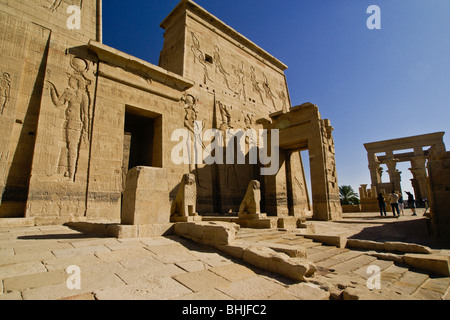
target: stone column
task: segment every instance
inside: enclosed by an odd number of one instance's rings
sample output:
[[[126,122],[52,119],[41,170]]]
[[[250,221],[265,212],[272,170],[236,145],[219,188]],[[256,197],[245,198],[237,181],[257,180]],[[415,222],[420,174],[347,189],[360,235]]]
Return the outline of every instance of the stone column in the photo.
[[[388,168],[387,173],[389,174],[390,182],[392,183],[394,190],[397,190],[401,192],[401,172],[396,169],[396,167],[398,160],[393,157],[392,153],[392,151],[390,157],[386,152],[388,159],[386,162],[386,164]],[[387,191],[391,193],[392,190]]]
[[[367,196],[367,184],[362,184],[359,189],[360,197],[361,200],[366,198]]]
[[[413,177],[417,184],[416,188],[417,188],[416,194],[417,200],[421,200],[425,197],[428,197],[427,183],[426,160],[427,160],[426,156],[415,156],[411,161],[412,168],[409,169],[413,175]]]
[[[369,153],[368,156],[369,163],[369,167],[371,178],[371,182],[372,186],[378,186],[379,183],[381,183],[381,172],[383,171],[380,171],[381,167],[380,168],[380,163],[374,153]]]

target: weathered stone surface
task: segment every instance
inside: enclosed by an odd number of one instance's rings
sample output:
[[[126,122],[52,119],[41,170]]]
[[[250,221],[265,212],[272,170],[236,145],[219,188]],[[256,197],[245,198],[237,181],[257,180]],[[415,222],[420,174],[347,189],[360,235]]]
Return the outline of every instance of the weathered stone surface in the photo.
[[[352,239],[347,239],[347,248],[363,249],[367,250],[384,251],[384,243],[373,241],[368,240]]]
[[[342,236],[323,235],[309,234],[305,234],[304,237],[308,239],[312,239],[319,242],[326,244],[335,246],[339,248],[345,248],[347,243],[347,238]]]
[[[243,256],[243,260],[259,268],[283,275],[288,278],[298,281],[304,281],[306,277],[312,276],[317,269],[314,264],[306,260],[297,258],[291,258],[285,254],[276,252],[268,248],[262,247],[249,247],[244,250]]]
[[[207,290],[223,287],[227,287],[231,283],[229,281],[212,272],[208,270],[201,271],[195,272],[190,273],[182,274],[175,276],[174,279],[188,288],[193,292],[197,292]]]
[[[271,296],[285,289],[282,285],[274,281],[264,278],[256,277],[252,277],[240,281],[234,282],[226,286],[220,287],[219,290],[234,299],[239,300],[261,300],[266,299]]]
[[[308,283],[301,283],[292,286],[286,291],[290,293],[302,300],[329,300],[330,298],[330,293],[322,289],[318,286],[314,284]]]
[[[413,253],[431,254],[433,251],[428,247],[411,243],[395,242],[385,242],[384,245],[384,249],[387,251],[392,252]]]
[[[413,267],[428,271],[441,276],[450,277],[450,258],[447,256],[432,255],[414,254],[406,254],[404,257],[404,262]]]
[[[233,242],[235,238],[236,232],[239,228],[239,226],[233,223],[219,222],[189,222],[185,223],[179,223],[175,224],[174,233],[176,234],[201,243],[211,245],[225,245],[229,244]]]

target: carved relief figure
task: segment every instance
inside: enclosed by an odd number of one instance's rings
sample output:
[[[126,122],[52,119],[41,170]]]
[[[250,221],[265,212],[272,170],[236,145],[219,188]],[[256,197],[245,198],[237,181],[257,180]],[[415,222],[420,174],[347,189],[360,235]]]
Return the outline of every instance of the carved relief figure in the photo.
[[[218,129],[223,132],[224,146],[225,144],[224,154],[228,145],[226,144],[228,140],[233,139],[233,133],[227,130],[233,129],[231,122],[231,116],[229,108],[233,107],[228,107],[224,104],[219,101],[217,101],[219,108],[221,116],[222,121]],[[225,163],[226,187],[231,190],[236,189],[234,188],[239,188],[239,182],[237,176],[236,162],[235,164],[233,160],[232,164]]]
[[[201,148],[204,150],[206,147],[202,139],[202,133],[205,127],[205,121],[201,121],[201,128],[198,119],[198,112],[195,108],[196,100],[192,95],[188,95],[182,99],[186,105],[185,110],[185,116],[184,125],[189,131],[192,135],[193,139],[193,144],[191,139],[191,145],[188,145],[189,158],[192,160],[193,148],[195,153],[196,143],[201,144]],[[201,188],[207,188],[202,185],[199,175],[197,161],[194,161],[196,170],[195,172],[197,180],[198,186]],[[189,169],[191,173],[194,169],[194,167],[191,160]]]
[[[53,0],[51,4],[46,8],[50,10],[53,12],[57,10],[63,1],[64,0]],[[80,8],[82,8],[83,0],[79,0],[79,2],[78,3]]]
[[[243,70],[244,68],[244,64],[242,61],[239,65],[238,69],[237,69],[233,66],[232,65],[233,71],[238,80],[236,84],[237,84],[237,94],[239,95],[239,99],[241,99],[241,97],[243,97],[245,102],[247,99],[245,85],[245,74]]]
[[[171,208],[171,217],[174,216],[188,217],[191,216],[197,216],[196,209],[197,192],[195,176],[192,174],[185,174],[182,179],[176,198],[173,202]]]
[[[228,89],[232,90],[229,85],[228,79],[229,73],[225,70],[221,61],[220,52],[220,50],[218,46],[216,44],[215,49],[214,56],[214,60],[216,67],[216,73],[218,69],[224,78],[224,80]]]
[[[225,138],[225,132],[227,129],[231,129],[233,128],[231,124],[231,115],[229,111],[227,106],[219,101],[217,101],[218,107],[219,105],[219,109],[221,116],[221,125],[219,126],[219,130],[223,132]]]
[[[246,134],[245,140],[246,144],[250,146],[249,147],[255,146],[256,148],[257,144],[257,136],[253,134],[257,133],[256,132],[251,130],[252,129],[253,121],[253,115],[247,114],[244,117],[244,122],[245,126],[244,130],[247,131],[247,136]]]
[[[251,70],[251,80],[253,88],[253,91],[258,93],[260,96],[262,102],[265,106],[265,104],[262,93],[262,89],[261,89],[258,81],[257,80],[255,72],[255,69],[252,65]]]
[[[278,96],[282,101],[282,109],[283,113],[287,113],[289,111],[287,105],[287,97],[284,91],[285,90],[282,90],[278,92]]]
[[[83,61],[87,70],[87,63],[83,60],[79,58],[74,58],[72,62],[72,66],[75,72],[68,77],[68,86],[61,95],[59,94],[54,84],[48,81],[49,85],[50,93],[53,104],[57,107],[66,107],[65,112],[64,134],[66,146],[61,152],[58,168],[58,173],[63,174],[74,182],[76,174],[81,142],[87,143],[90,139],[90,98],[88,88],[91,82],[83,76],[82,71]]]
[[[263,72],[264,80],[263,87],[267,98],[271,100],[275,111],[277,111],[277,110],[274,98],[276,98],[275,97],[272,91],[268,82],[268,80],[265,74]]]
[[[62,0],[53,0],[52,4],[47,8],[53,12],[56,11],[61,4]]]
[[[0,79],[0,106],[1,110],[0,111],[0,115],[3,115],[5,109],[7,104],[10,99],[10,93],[11,89],[10,82],[10,76],[9,74],[5,72]]]
[[[261,213],[260,210],[261,193],[260,188],[260,182],[256,180],[252,180],[249,184],[246,194],[243,201],[242,202],[239,209],[239,216],[247,214],[257,214]]]
[[[191,47],[191,51],[193,52],[194,56],[194,63],[198,61],[203,67],[204,71],[205,83],[207,78],[209,81],[213,82],[209,75],[207,66],[205,63],[205,56],[201,49],[200,43],[196,36],[195,36],[194,32],[191,32],[191,33],[193,44]]]

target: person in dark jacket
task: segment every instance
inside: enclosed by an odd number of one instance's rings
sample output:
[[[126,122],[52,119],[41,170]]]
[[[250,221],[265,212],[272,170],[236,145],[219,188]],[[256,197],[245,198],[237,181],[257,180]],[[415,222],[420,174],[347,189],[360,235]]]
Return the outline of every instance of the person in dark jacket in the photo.
[[[411,215],[416,216],[417,216],[415,209],[415,201],[414,197],[410,192],[406,192],[406,193],[408,196],[408,206],[411,210],[414,213]]]
[[[377,198],[380,211],[381,216],[387,216],[386,210],[386,206],[384,197],[383,196],[380,192]]]

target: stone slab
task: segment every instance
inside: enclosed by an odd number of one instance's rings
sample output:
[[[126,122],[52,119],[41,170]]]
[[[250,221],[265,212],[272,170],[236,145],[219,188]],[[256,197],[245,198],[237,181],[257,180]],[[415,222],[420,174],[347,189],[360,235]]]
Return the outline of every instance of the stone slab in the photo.
[[[335,246],[339,248],[345,248],[347,243],[347,238],[343,236],[323,235],[310,234],[306,234],[302,236],[306,237],[305,238],[320,242],[324,244]]]
[[[122,286],[111,288],[107,288],[96,290],[94,291],[95,297],[99,300],[166,300],[175,298],[192,293],[193,292],[177,281],[169,277],[161,277],[163,278],[153,279],[150,281],[144,281],[140,283],[135,283],[131,285]]]
[[[261,300],[266,299],[275,294],[284,290],[286,288],[278,283],[269,280],[264,278],[256,277],[245,279],[240,281],[234,282],[229,285],[225,287],[220,287],[219,290],[234,299],[239,300]]]
[[[214,273],[208,270],[203,270],[197,272],[181,274],[174,277],[174,279],[188,288],[193,292],[198,292],[223,287],[227,287],[231,284],[229,281]]]
[[[405,263],[413,267],[417,268],[421,270],[425,270],[432,273],[443,276],[448,277],[450,276],[450,258],[447,256],[434,255],[412,254],[406,254],[403,259],[404,259]]]

